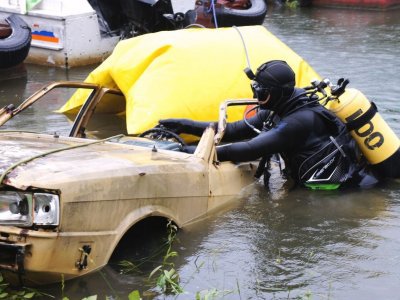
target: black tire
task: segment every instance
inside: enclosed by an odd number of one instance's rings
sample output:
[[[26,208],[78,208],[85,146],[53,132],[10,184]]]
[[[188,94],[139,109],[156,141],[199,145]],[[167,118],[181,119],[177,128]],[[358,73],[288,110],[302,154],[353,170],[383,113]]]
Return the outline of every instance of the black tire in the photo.
[[[216,9],[217,23],[218,27],[243,26],[254,25],[259,25],[263,24],[267,11],[267,6],[264,0],[251,0],[251,7],[248,9],[235,9],[223,7],[222,9]]]
[[[12,34],[8,37],[0,40],[0,68],[9,68],[17,65],[23,62],[26,58],[29,52],[32,36],[30,27],[19,16],[12,14],[6,20],[10,25],[12,29]]]

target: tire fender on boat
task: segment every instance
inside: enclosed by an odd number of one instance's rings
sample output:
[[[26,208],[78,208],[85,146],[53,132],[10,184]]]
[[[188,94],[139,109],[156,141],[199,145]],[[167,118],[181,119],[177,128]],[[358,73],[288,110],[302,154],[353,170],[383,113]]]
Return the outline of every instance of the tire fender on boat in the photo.
[[[265,0],[250,0],[251,4],[251,7],[247,9],[239,9],[231,8],[224,6],[216,10],[217,20],[218,26],[227,27],[233,26],[233,25],[237,26],[256,25],[262,24],[266,15],[267,11],[267,6]]]
[[[31,29],[24,20],[20,17],[14,14],[13,14],[6,18],[6,22],[10,25],[11,29],[11,34],[4,38],[0,38],[0,68],[7,68],[15,66],[23,62],[28,55],[31,43]]]

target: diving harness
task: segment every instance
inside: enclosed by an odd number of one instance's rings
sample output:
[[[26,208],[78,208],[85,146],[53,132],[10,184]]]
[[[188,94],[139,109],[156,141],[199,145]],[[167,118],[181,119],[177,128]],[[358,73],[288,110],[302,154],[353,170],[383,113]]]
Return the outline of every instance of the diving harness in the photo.
[[[322,155],[323,159],[317,160],[315,164],[308,165],[305,169],[305,160],[300,167],[297,177],[307,187],[314,189],[337,189],[348,178],[340,169],[345,167],[346,162],[349,159],[343,149],[350,141],[343,138],[348,131],[357,144],[361,152],[370,165],[379,171],[383,177],[400,177],[399,166],[400,142],[397,136],[378,113],[376,105],[368,100],[360,91],[351,88],[346,90],[349,80],[342,78],[333,86],[328,79],[312,81],[310,86],[304,88],[305,92],[293,97],[289,102],[296,100],[303,96],[309,99],[306,103],[293,109],[290,113],[313,103],[317,102],[335,114],[347,128],[334,138],[331,136],[326,146],[307,160],[311,160],[321,154],[330,145],[333,150]],[[285,176],[287,170],[282,170],[279,154],[263,156],[260,161],[255,176],[258,180],[264,174],[264,185],[268,187],[270,175],[271,160],[274,159],[279,165],[281,175]],[[276,125],[276,117],[274,113],[270,112],[262,130],[269,130]],[[246,112],[244,122],[258,134],[262,132],[246,121],[248,115],[253,111],[258,110],[260,106],[256,106]]]

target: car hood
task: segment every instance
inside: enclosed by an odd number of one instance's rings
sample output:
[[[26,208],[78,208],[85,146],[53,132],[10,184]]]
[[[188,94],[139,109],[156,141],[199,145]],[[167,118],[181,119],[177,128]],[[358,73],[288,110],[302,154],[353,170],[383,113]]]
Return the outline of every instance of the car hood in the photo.
[[[191,155],[175,151],[156,150],[152,148],[120,144],[113,142],[97,141],[74,138],[66,138],[24,133],[16,134],[2,134],[0,136],[0,174],[7,173],[3,183],[20,188],[26,188],[30,186],[41,187],[54,187],[61,182],[79,181],[83,178],[90,178],[111,177],[117,172],[121,174],[129,172],[133,174],[147,173],[162,173],[166,166],[172,164],[186,168],[190,168],[188,161],[195,158]],[[195,164],[191,167],[196,168]]]

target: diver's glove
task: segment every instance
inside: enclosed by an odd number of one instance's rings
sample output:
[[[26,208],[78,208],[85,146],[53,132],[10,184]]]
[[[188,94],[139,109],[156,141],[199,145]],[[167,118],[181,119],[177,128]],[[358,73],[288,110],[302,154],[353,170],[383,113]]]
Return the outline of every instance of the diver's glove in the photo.
[[[165,128],[178,134],[187,132],[187,130],[190,130],[191,120],[187,119],[161,119],[163,120],[159,120],[159,124],[163,126]]]
[[[188,119],[161,119],[163,120],[159,120],[159,124],[166,128],[167,129],[176,133],[179,134],[183,133],[190,134],[197,136],[201,136],[203,132],[210,124],[210,122],[203,122],[195,121]]]

